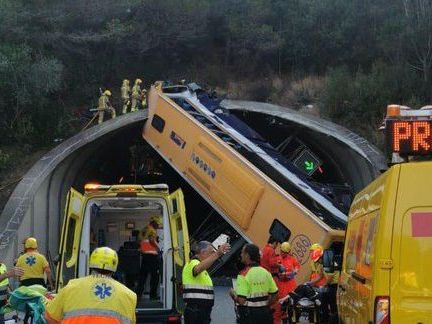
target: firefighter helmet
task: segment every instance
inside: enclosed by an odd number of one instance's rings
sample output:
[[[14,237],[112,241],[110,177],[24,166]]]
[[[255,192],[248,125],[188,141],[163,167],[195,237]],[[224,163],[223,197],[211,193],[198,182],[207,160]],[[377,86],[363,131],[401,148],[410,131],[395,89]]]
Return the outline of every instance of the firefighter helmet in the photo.
[[[111,96],[111,91],[109,90],[105,90],[103,94],[107,96]]]

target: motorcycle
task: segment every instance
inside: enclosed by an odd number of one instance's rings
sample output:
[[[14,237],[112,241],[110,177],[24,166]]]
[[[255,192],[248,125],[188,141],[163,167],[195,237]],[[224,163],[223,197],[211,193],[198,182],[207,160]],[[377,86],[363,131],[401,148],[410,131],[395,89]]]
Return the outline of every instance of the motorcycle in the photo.
[[[290,293],[286,301],[287,313],[287,320],[284,322],[290,324],[299,323],[320,323],[320,312],[321,302],[318,297],[320,293],[308,284],[300,284],[294,291]]]

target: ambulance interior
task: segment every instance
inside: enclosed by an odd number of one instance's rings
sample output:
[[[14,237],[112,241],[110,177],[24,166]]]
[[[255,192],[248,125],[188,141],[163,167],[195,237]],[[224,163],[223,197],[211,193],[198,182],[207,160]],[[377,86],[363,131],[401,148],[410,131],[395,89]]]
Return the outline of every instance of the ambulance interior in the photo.
[[[149,222],[151,217],[156,215],[161,218],[162,224],[157,231],[161,255],[159,267],[159,277],[158,300],[149,300],[149,284],[150,276],[148,274],[142,297],[138,302],[137,309],[172,309],[172,285],[166,284],[172,278],[173,272],[172,253],[169,226],[167,204],[163,198],[140,198],[114,197],[91,199],[87,204],[83,225],[80,248],[79,276],[85,276],[88,272],[87,260],[93,249],[100,246],[108,246],[117,251],[119,258],[119,263],[115,278],[135,291],[139,280],[141,262],[139,248],[139,234]]]

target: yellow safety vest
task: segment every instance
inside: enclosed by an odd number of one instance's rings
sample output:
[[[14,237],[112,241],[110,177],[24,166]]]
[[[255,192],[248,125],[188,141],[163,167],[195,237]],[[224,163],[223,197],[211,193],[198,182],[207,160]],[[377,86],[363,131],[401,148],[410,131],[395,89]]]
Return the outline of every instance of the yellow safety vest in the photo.
[[[186,303],[192,303],[211,306],[214,304],[214,294],[213,283],[211,278],[206,270],[202,271],[198,275],[194,276],[193,272],[193,268],[201,262],[197,259],[193,259],[185,265],[183,269],[182,275],[183,289],[183,298]]]
[[[279,291],[273,279],[271,273],[264,268],[260,266],[252,266],[241,271],[237,278],[236,290],[237,296],[246,298],[246,304],[243,306],[252,307],[261,307],[268,306],[269,294],[275,294]]]
[[[8,296],[9,279],[7,278],[0,282],[0,301],[6,300]],[[0,274],[3,274],[7,272],[7,268],[5,264],[0,264]]]

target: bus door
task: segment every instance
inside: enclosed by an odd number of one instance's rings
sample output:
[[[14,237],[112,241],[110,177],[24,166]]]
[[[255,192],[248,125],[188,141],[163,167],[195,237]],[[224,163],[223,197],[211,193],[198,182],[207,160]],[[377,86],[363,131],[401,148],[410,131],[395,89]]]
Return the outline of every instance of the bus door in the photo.
[[[56,291],[65,286],[70,279],[74,279],[77,275],[79,246],[83,215],[84,211],[84,196],[74,189],[72,187],[67,196],[60,243],[59,250],[59,263],[57,264]]]
[[[175,293],[177,296],[176,301],[178,310],[183,309],[183,301],[181,297],[181,279],[183,266],[189,261],[190,248],[189,243],[189,237],[186,219],[186,213],[183,192],[179,189],[169,195],[170,207],[169,223],[170,223],[172,242],[172,247],[174,270]]]

